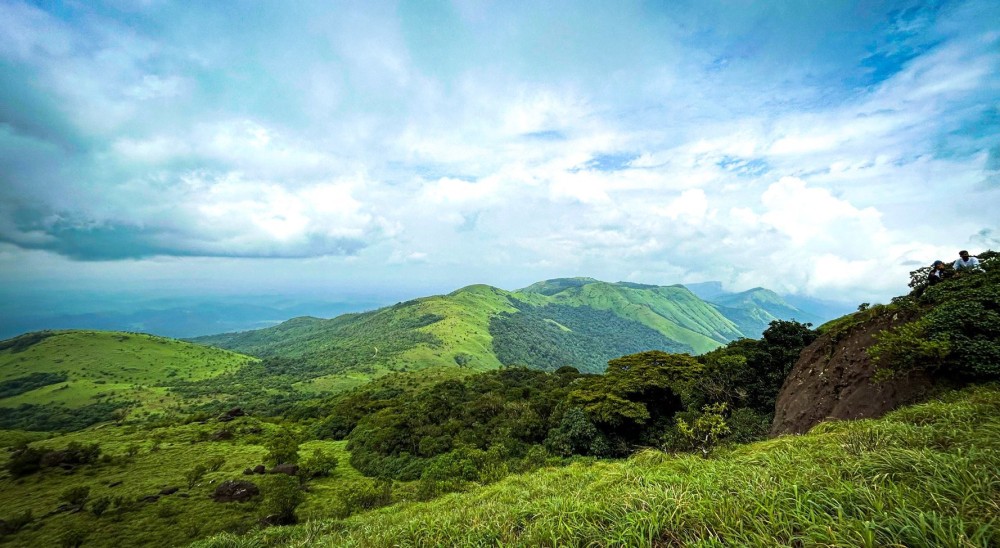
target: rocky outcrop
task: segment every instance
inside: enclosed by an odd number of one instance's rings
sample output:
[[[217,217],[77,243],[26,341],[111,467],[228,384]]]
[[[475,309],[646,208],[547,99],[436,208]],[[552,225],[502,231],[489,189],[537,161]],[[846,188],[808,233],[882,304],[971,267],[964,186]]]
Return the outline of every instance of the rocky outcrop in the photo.
[[[926,397],[933,387],[933,379],[925,372],[913,372],[876,383],[872,379],[875,372],[875,365],[868,356],[867,349],[875,343],[875,334],[910,320],[900,313],[887,312],[855,325],[823,334],[803,351],[779,392],[770,436],[803,433],[824,420],[876,418],[900,406],[918,401]]]
[[[245,502],[260,494],[259,488],[253,482],[238,480],[227,480],[218,486],[212,496],[216,502]]]

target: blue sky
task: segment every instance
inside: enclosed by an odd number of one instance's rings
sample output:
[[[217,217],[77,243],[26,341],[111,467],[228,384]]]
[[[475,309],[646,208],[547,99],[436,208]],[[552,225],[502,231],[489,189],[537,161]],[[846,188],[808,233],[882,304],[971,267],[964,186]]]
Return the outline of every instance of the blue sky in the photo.
[[[761,285],[783,292],[850,301],[883,300],[906,291],[907,271],[966,249],[1000,248],[1000,4],[994,1],[585,2],[433,1],[405,2],[0,2],[0,281],[8,291],[45,288],[187,293],[311,291],[419,296],[482,282],[512,290],[549,277],[578,276],[659,284],[720,280],[733,291]]]

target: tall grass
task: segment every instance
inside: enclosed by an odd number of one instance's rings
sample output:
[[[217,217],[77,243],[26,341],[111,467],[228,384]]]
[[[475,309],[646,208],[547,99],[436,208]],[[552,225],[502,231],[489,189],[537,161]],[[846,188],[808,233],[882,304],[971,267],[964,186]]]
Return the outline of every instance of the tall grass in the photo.
[[[249,536],[220,535],[198,543],[202,547],[317,546],[953,546],[1000,546],[1000,388],[993,386],[966,390],[941,400],[897,411],[882,419],[822,424],[804,436],[786,437],[720,451],[712,460],[646,450],[625,461],[584,463],[509,478],[469,493],[453,494],[431,502],[402,504],[341,520],[316,521],[295,527],[268,529]]]

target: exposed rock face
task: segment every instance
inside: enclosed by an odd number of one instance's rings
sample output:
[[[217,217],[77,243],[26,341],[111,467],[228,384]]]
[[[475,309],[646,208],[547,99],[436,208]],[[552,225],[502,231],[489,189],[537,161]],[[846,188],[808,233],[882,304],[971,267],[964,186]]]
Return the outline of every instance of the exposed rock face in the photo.
[[[216,489],[213,495],[213,499],[217,502],[244,502],[255,496],[260,494],[259,488],[252,482],[239,480],[227,480],[220,484]]]
[[[915,402],[927,396],[933,386],[932,377],[925,372],[912,372],[876,384],[871,380],[876,368],[865,350],[875,343],[875,335],[881,331],[905,323],[909,318],[891,312],[837,333],[826,333],[804,349],[779,392],[770,436],[803,432],[824,420],[845,419],[876,418],[900,406]]]

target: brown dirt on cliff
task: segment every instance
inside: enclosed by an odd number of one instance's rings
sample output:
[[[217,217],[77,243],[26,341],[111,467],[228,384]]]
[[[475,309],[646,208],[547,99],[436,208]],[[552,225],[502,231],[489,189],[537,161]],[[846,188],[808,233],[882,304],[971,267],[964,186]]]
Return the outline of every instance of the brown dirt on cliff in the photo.
[[[901,313],[888,312],[870,320],[833,333],[823,334],[803,351],[783,385],[777,398],[774,421],[770,432],[771,436],[806,432],[813,426],[825,420],[876,418],[900,406],[916,402],[929,396],[935,386],[931,375],[921,371],[910,372],[876,384],[871,380],[876,370],[866,351],[875,341],[875,334],[910,320]]]

